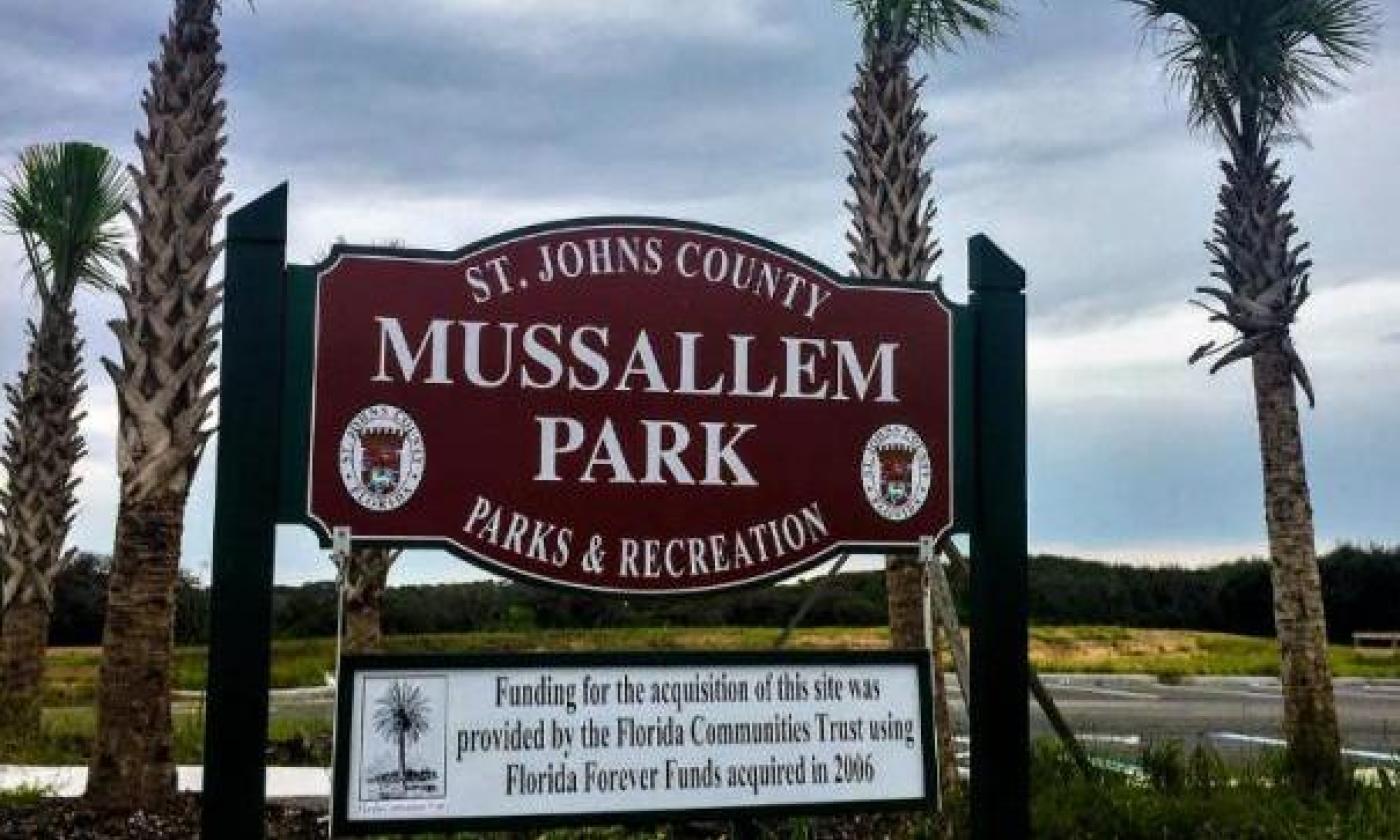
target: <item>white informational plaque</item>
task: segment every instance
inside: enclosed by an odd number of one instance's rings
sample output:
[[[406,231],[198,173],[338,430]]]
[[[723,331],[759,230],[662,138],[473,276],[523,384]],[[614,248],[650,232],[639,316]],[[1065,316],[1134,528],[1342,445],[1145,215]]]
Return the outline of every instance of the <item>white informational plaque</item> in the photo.
[[[339,834],[435,832],[499,827],[654,821],[672,816],[726,816],[923,807],[935,801],[936,778],[927,655],[917,652],[863,651],[807,653],[680,653],[389,656],[345,658],[338,701],[334,791],[335,833]]]

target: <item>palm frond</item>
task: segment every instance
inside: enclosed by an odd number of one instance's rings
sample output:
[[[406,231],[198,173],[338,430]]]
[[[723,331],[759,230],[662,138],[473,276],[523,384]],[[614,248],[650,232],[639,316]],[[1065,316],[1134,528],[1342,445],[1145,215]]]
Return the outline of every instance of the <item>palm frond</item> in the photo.
[[[429,716],[431,705],[419,686],[396,680],[377,701],[373,719],[374,730],[386,738],[402,737],[409,741],[417,742],[430,726]]]
[[[0,207],[0,221],[21,238],[30,277],[46,304],[69,302],[77,287],[85,285],[109,290],[114,282],[112,271],[123,239],[117,220],[132,196],[132,187],[120,163],[106,149],[80,141],[30,146],[22,152]]]
[[[955,49],[975,36],[988,36],[996,34],[1000,22],[1011,15],[1009,4],[1004,0],[846,0],[865,30],[867,36],[883,42],[905,44],[935,52]]]
[[[1374,0],[1122,0],[1138,7],[1146,35],[1155,37],[1171,78],[1187,95],[1192,127],[1220,132],[1227,142],[1265,143],[1297,133],[1297,116],[1303,107],[1339,89],[1342,76],[1366,61],[1379,28],[1379,14]]]

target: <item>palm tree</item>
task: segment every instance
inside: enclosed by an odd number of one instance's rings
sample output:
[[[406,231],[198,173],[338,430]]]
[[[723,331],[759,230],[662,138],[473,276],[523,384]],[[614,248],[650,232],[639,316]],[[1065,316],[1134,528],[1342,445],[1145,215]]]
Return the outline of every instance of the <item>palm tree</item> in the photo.
[[[396,743],[400,784],[404,791],[408,790],[408,769],[406,763],[406,747],[409,742],[415,743],[428,731],[430,706],[420,687],[403,681],[395,681],[377,701],[373,719],[374,730],[383,737]]]
[[[381,651],[383,646],[382,604],[389,571],[402,552],[396,549],[378,548],[361,548],[352,550],[344,571],[343,591],[345,616],[344,649],[350,653],[368,653]]]
[[[1282,176],[1275,148],[1297,134],[1300,109],[1337,86],[1337,77],[1363,62],[1377,27],[1376,7],[1368,0],[1127,0],[1138,6],[1146,29],[1162,38],[1162,56],[1188,98],[1191,125],[1223,141],[1226,151],[1212,238],[1207,244],[1219,285],[1198,287],[1211,320],[1231,326],[1236,336],[1226,343],[1209,342],[1196,350],[1190,362],[1214,358],[1211,373],[1245,358],[1251,361],[1263,470],[1265,510],[1272,566],[1275,624],[1281,653],[1286,733],[1294,779],[1309,790],[1332,790],[1343,781],[1338,727],[1326,641],[1325,619],[1294,382],[1314,404],[1313,386],[1291,338],[1290,328],[1309,293],[1310,260],[1303,258],[1308,244],[1293,242],[1298,227],[1287,205],[1292,180]]]
[[[852,93],[854,103],[848,114],[851,129],[843,136],[851,172],[847,179],[855,197],[845,205],[853,220],[847,236],[852,262],[858,276],[925,283],[942,251],[931,229],[937,207],[928,192],[932,181],[925,158],[934,138],[923,128],[926,115],[918,103],[922,82],[911,73],[912,58],[921,48],[931,54],[950,51],[972,35],[992,35],[999,20],[1008,13],[1005,0],[847,0],[862,28],[862,55]],[[913,555],[897,554],[886,557],[886,585],[891,644],[898,648],[919,648],[925,644],[923,601],[924,571]],[[942,679],[941,635],[935,622],[931,646],[932,666],[940,674],[934,697],[936,715],[942,725],[952,720]],[[951,725],[939,727],[940,754],[953,756]],[[957,786],[956,773],[940,773],[945,792],[951,793]]]
[[[971,36],[992,34],[999,19],[1008,13],[1004,0],[847,0],[862,28],[862,55],[852,93],[854,101],[848,115],[851,130],[844,135],[851,172],[847,180],[855,195],[845,206],[852,215],[852,228],[847,235],[851,259],[859,276],[925,283],[942,251],[931,229],[936,207],[928,192],[932,180],[924,159],[933,139],[924,127],[925,113],[918,104],[922,82],[911,74],[911,60],[920,48],[934,55],[951,50]],[[923,646],[922,571],[912,556],[888,556],[886,577],[892,642],[897,648]]]
[[[126,317],[111,323],[121,348],[122,364],[103,359],[116,387],[119,408],[118,467],[121,488],[98,693],[98,723],[87,794],[96,806],[129,808],[157,806],[176,793],[170,702],[173,617],[184,511],[191,481],[210,433],[206,426],[215,392],[208,387],[218,328],[210,319],[220,300],[219,288],[208,283],[209,271],[223,247],[213,242],[213,232],[230,198],[222,193],[225,110],[220,88],[225,69],[219,60],[218,0],[177,0],[142,102],[148,128],[136,137],[142,164],[132,171],[139,195],[133,214],[137,237],[137,256],[123,255],[127,280],[119,290]]]
[[[80,286],[109,291],[113,282],[108,270],[121,240],[116,220],[130,197],[130,185],[121,166],[107,150],[85,142],[35,145],[22,152],[0,209],[5,226],[19,235],[40,309],[38,322],[28,322],[29,350],[17,383],[5,387],[11,411],[1,463],[7,474],[8,490],[0,493],[0,556],[4,570],[2,651],[0,655],[0,724],[13,731],[34,731],[39,725],[44,657],[53,602],[52,582],[71,555],[63,550],[76,508],[74,468],[86,451],[79,429],[79,407],[85,388],[74,298]]]

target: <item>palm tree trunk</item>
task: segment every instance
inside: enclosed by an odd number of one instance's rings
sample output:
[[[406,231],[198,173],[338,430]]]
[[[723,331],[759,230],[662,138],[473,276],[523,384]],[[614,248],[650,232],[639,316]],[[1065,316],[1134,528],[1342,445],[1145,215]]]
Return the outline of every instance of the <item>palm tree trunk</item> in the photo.
[[[6,576],[3,598],[3,643],[0,647],[0,728],[12,733],[35,732],[41,720],[43,672],[54,580],[68,556],[64,551],[76,504],[74,470],[85,451],[79,431],[79,403],[83,393],[80,344],[73,307],[66,304],[42,313],[38,328],[30,327],[31,342],[25,368],[16,386],[6,389],[12,412],[5,449],[0,459],[8,475],[9,487],[0,500],[3,540],[0,551]]]
[[[886,557],[886,585],[891,644],[894,648],[907,649],[922,648],[925,643],[923,601],[923,571],[915,556],[904,554],[893,554]]]
[[[921,83],[911,76],[909,63],[916,44],[907,40],[897,43],[867,37],[852,94],[854,104],[848,114],[851,127],[845,138],[851,171],[848,181],[855,196],[845,205],[852,216],[852,229],[847,236],[855,269],[863,277],[916,282],[925,281],[940,252],[930,229],[936,209],[927,195],[931,180],[923,161],[933,139],[923,129],[925,115],[918,105]],[[922,571],[914,555],[888,555],[886,581],[892,646],[899,648],[918,648],[923,646]]]
[[[398,752],[398,759],[401,784],[404,791],[407,792],[408,788],[408,784],[406,762],[406,735],[401,732],[398,736],[397,740]]]
[[[374,653],[383,650],[382,605],[389,571],[400,553],[396,550],[377,548],[353,549],[347,561],[344,598],[345,622],[344,650],[348,653]]]
[[[170,695],[170,679],[173,649],[172,623],[183,523],[184,497],[176,497],[135,504],[123,502],[118,517],[116,556],[121,559],[112,568],[99,679],[97,738],[89,774],[88,798],[96,807],[158,807],[176,794]]]
[[[379,604],[364,599],[353,605],[347,597],[345,609],[345,635],[343,643],[343,651],[348,654],[378,653],[383,651],[383,640]]]
[[[1285,730],[1290,752],[1290,766],[1297,782],[1310,791],[1337,791],[1343,780],[1339,731],[1328,652],[1326,626],[1320,575],[1315,552],[1313,517],[1290,362],[1280,347],[1268,346],[1253,357],[1253,377],[1264,479],[1265,508],[1270,550],[1275,624],[1280,648]]]
[[[1280,649],[1286,735],[1293,779],[1305,789],[1321,792],[1337,790],[1343,778],[1338,724],[1329,662],[1321,583],[1316,557],[1313,518],[1296,402],[1295,379],[1312,389],[1288,336],[1293,312],[1281,308],[1305,293],[1309,262],[1301,258],[1307,244],[1295,246],[1292,239],[1298,229],[1287,207],[1292,182],[1281,177],[1267,145],[1238,139],[1231,142],[1231,159],[1221,165],[1226,177],[1221,189],[1211,249],[1218,272],[1235,296],[1249,305],[1254,319],[1243,323],[1239,353],[1256,346],[1251,357],[1272,575],[1275,627]]]
[[[137,236],[137,258],[123,254],[127,281],[119,290],[126,317],[110,324],[121,347],[122,365],[103,359],[116,387],[119,408],[118,467],[121,490],[98,695],[98,729],[86,795],[98,806],[130,808],[159,807],[176,794],[170,709],[171,652],[182,521],[191,481],[211,432],[205,428],[215,393],[208,388],[218,327],[210,319],[220,300],[219,288],[208,283],[208,273],[223,248],[213,242],[213,231],[230,199],[222,191],[225,108],[220,92],[225,67],[219,62],[218,0],[177,0],[141,106],[147,118],[146,133],[136,135],[142,167],[132,170],[138,205],[133,220]]]
[[[0,685],[0,729],[9,734],[33,733],[39,729],[42,707],[42,687],[47,636],[50,620],[50,610],[37,600],[12,604],[4,613],[3,630],[3,651],[0,655],[0,665],[3,675]]]

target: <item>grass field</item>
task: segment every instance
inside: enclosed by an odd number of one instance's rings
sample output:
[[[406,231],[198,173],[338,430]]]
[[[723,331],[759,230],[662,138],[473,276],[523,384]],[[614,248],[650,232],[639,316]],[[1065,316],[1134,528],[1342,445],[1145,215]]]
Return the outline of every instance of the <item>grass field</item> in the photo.
[[[1277,675],[1277,651],[1273,640],[1178,630],[1149,630],[1108,627],[1046,627],[1032,630],[1031,660],[1042,672],[1147,673],[1169,678],[1196,675]],[[420,636],[390,636],[389,650],[418,652],[715,649],[759,649],[771,647],[779,632],[770,628],[625,628],[592,630],[544,630]],[[50,649],[46,679],[46,707],[88,705],[94,696],[100,650],[95,648]],[[276,640],[273,653],[272,684],[278,688],[322,685],[335,664],[333,639]],[[797,631],[790,646],[802,649],[879,648],[887,645],[888,635],[884,628],[816,628]],[[1349,646],[1332,647],[1332,664],[1336,676],[1400,677],[1400,657],[1358,657]],[[205,684],[205,648],[179,648],[175,660],[177,689],[200,690]]]
[[[1114,627],[1046,627],[1032,630],[1031,659],[1042,672],[1145,673],[1168,678],[1197,675],[1277,676],[1279,671],[1278,649],[1274,639],[1192,631],[1135,629]],[[1329,651],[1334,676],[1373,678],[1400,678],[1400,656],[1358,656],[1351,646],[1333,645]]]
[[[1194,675],[1275,675],[1278,670],[1276,649],[1272,640],[1200,632],[1099,627],[1057,627],[1033,629],[1031,645],[1033,663],[1043,672],[1148,673],[1168,681]],[[779,634],[770,628],[625,628],[597,630],[556,630],[388,637],[389,650],[421,652],[716,649],[770,649]],[[100,649],[50,649],[46,679],[46,707],[42,731],[17,742],[0,743],[0,762],[48,764],[83,763],[90,751],[94,728],[94,698]],[[281,640],[274,643],[272,677],[274,687],[287,688],[324,685],[326,674],[333,670],[335,648],[333,639]],[[323,708],[280,703],[275,705],[268,740],[310,750],[311,760],[326,761],[330,724]],[[801,649],[876,649],[889,644],[884,628],[813,628],[796,632],[790,646]],[[202,711],[198,696],[182,698],[175,708],[175,754],[179,763],[199,763],[202,749]],[[1331,653],[1337,676],[1400,677],[1400,657],[1358,657],[1350,647],[1335,646]],[[196,692],[205,686],[205,649],[194,647],[176,651],[176,688]]]
[[[47,765],[84,765],[91,754],[95,730],[95,710],[91,705],[44,709],[41,731],[18,738],[8,738],[0,743],[0,763]],[[269,721],[269,742],[274,745],[300,741],[313,761],[329,764],[330,722],[327,712],[317,708],[298,709],[278,708]],[[202,710],[192,705],[177,705],[174,711],[174,757],[178,764],[201,764],[204,732]],[[307,764],[304,759],[282,763]]]

